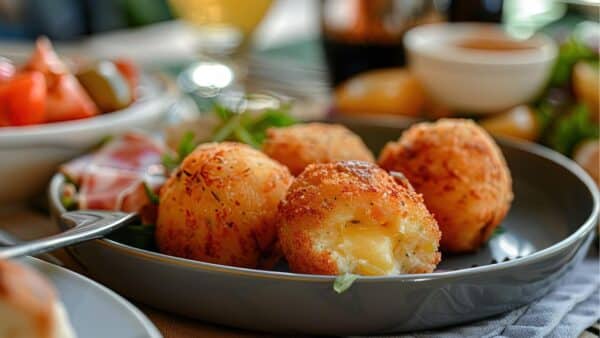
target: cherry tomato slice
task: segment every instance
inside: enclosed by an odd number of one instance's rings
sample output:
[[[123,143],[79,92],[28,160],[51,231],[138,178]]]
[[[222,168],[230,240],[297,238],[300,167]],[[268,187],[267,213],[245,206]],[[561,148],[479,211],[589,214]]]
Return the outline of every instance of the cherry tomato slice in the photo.
[[[46,83],[44,75],[39,72],[24,72],[16,75],[6,83],[2,85],[0,100],[5,123],[9,125],[18,126],[37,124],[45,122],[46,112]]]
[[[76,78],[70,74],[64,74],[54,77],[54,85],[48,88],[46,111],[46,118],[47,122],[51,122],[64,121],[91,117],[99,114],[98,109]]]

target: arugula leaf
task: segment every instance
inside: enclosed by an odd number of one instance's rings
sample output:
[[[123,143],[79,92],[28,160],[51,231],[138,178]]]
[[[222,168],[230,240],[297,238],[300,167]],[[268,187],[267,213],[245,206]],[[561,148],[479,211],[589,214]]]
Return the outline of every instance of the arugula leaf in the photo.
[[[152,204],[158,204],[159,202],[159,198],[156,194],[145,181],[144,184],[144,188],[147,195]]]
[[[179,160],[177,156],[172,156],[168,154],[163,155],[163,156],[161,161],[164,166],[170,171],[176,168],[179,164]]]
[[[195,141],[195,135],[192,131],[187,131],[182,137],[178,145],[177,151],[176,155],[165,154],[162,159],[162,163],[168,170],[172,170],[178,166],[183,160],[186,157],[194,150],[197,145]]]
[[[575,146],[583,140],[591,138],[598,138],[600,133],[599,126],[591,121],[589,110],[584,104],[579,104],[571,109],[570,113],[563,115],[556,120],[549,133],[547,138],[547,142],[549,146],[567,156],[571,156]]]
[[[231,110],[222,105],[218,104],[215,103],[213,108],[215,113],[220,119],[224,121],[227,120],[233,116],[235,114]]]
[[[249,145],[255,148],[259,148],[260,144],[250,132],[245,128],[241,126],[239,126],[235,129],[234,134],[235,138],[240,141]]]
[[[178,146],[178,155],[180,159],[181,160],[182,160],[186,157],[196,148],[196,143],[195,145],[194,138],[195,136],[193,132],[189,131],[188,131],[182,137]]]
[[[213,135],[212,140],[214,142],[219,142],[230,139],[231,136],[236,129],[240,126],[242,116],[241,114],[237,114],[232,117],[223,124],[221,126],[217,127]]]
[[[505,231],[505,229],[501,226],[497,226],[494,230],[491,236],[490,235],[490,239],[500,235],[504,233]]]
[[[591,61],[598,60],[598,55],[590,48],[576,38],[571,36],[565,43],[560,46],[559,54],[553,68],[548,86],[566,86],[570,80],[573,66],[580,60],[589,60]]]
[[[211,140],[214,142],[219,142],[227,140],[245,143],[255,148],[260,148],[266,136],[266,130],[271,127],[282,127],[292,125],[297,121],[289,114],[289,106],[283,106],[278,109],[267,109],[256,116],[251,112],[234,112],[219,104],[215,104],[215,114],[223,121],[215,130]]]
[[[266,137],[266,130],[271,127],[283,127],[295,124],[297,122],[286,110],[280,110],[271,109],[267,110],[257,118],[253,122],[249,129],[254,138],[257,143],[262,144],[262,143]]]
[[[340,275],[335,279],[333,286],[334,291],[339,294],[343,293],[344,292],[351,287],[354,282],[359,276],[354,274],[348,273],[344,273],[346,274]]]

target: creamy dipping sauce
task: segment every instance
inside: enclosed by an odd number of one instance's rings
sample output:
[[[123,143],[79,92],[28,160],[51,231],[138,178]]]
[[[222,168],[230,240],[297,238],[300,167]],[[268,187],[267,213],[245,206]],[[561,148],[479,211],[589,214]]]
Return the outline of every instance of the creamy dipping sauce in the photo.
[[[481,37],[479,38],[470,38],[459,41],[455,43],[456,46],[467,49],[476,50],[490,51],[497,52],[509,52],[523,50],[529,50],[537,48],[531,45],[524,41],[517,41],[508,39],[496,38],[489,38]]]

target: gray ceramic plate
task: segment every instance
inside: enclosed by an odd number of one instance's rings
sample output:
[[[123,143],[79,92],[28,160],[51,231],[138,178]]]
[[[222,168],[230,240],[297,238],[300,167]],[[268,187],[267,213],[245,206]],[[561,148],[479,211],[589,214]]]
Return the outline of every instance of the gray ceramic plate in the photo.
[[[84,277],[73,272],[49,263],[33,258],[24,258],[23,262],[32,267],[42,274],[54,285],[67,312],[71,323],[78,337],[83,338],[105,338],[109,337],[130,338],[158,338],[162,337],[154,325],[135,307],[112,291]]]
[[[526,304],[544,295],[558,278],[564,274],[584,256],[595,233],[598,210],[598,192],[593,182],[577,165],[564,157],[539,146],[502,141],[501,146],[513,174],[515,199],[508,216],[502,224],[505,232],[495,237],[476,254],[444,257],[438,271],[428,274],[381,277],[360,277],[344,294],[336,294],[332,288],[334,277],[239,268],[193,261],[139,249],[110,240],[98,240],[73,247],[71,251],[97,280],[126,296],[161,309],[203,320],[248,329],[282,333],[327,334],[337,335],[386,333],[429,329],[468,322],[504,312]],[[376,153],[386,141],[397,139],[402,131],[398,127],[351,126]],[[56,215],[63,211],[58,199],[64,177],[56,174],[50,186],[50,203]]]

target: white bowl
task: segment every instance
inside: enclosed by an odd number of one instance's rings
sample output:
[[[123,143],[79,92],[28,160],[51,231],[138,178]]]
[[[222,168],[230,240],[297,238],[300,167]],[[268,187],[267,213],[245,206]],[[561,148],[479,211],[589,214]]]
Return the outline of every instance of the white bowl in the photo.
[[[410,68],[416,75],[435,102],[461,112],[481,114],[498,112],[532,100],[542,90],[548,79],[557,54],[557,48],[553,40],[541,34],[537,34],[526,40],[521,40],[508,36],[499,25],[478,23],[444,23],[419,26],[408,31],[404,38]],[[505,50],[488,50],[459,47],[458,42],[481,37],[519,43],[529,48]]]
[[[44,188],[52,175],[60,164],[88,151],[105,137],[118,134],[131,129],[153,129],[159,126],[173,100],[173,96],[165,82],[154,76],[143,75],[141,79],[140,99],[126,109],[101,115],[91,118],[71,121],[22,127],[0,127],[0,207],[11,204],[16,204],[37,196],[43,196]]]

